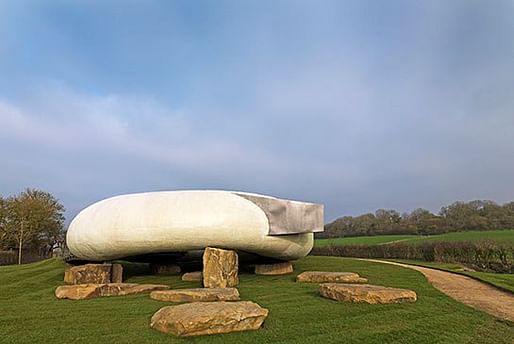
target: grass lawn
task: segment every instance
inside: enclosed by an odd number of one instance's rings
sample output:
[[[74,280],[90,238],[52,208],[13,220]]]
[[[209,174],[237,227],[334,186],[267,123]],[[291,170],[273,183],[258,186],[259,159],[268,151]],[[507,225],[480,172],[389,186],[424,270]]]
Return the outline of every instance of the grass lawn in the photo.
[[[475,272],[463,271],[463,265],[451,263],[426,262],[424,261],[410,260],[388,259],[389,260],[403,263],[435,268],[447,271],[453,272],[472,277],[506,290],[514,293],[514,274],[507,274],[483,272]]]
[[[336,245],[370,245],[385,244],[400,241],[403,243],[415,244],[419,244],[427,242],[440,241],[467,241],[490,240],[505,243],[514,243],[514,230],[498,230],[496,231],[478,231],[456,232],[437,235],[426,236],[408,235],[390,235],[374,236],[352,237],[325,239],[319,239],[315,241],[315,246]]]
[[[180,339],[149,329],[149,320],[153,313],[169,303],[152,300],[146,295],[103,298],[78,301],[55,299],[53,293],[56,286],[62,284],[64,264],[54,259],[22,266],[0,267],[0,343],[231,343],[406,343],[514,343],[514,324],[500,320],[452,300],[432,287],[420,273],[413,270],[387,265],[337,257],[320,257],[310,256],[295,262],[295,273],[306,270],[353,271],[369,278],[370,283],[414,289],[418,294],[419,300],[413,304],[377,305],[343,303],[321,298],[316,284],[294,284],[294,275],[282,276],[258,276],[251,274],[240,274],[240,292],[243,300],[252,300],[269,309],[270,313],[263,330],[185,339]],[[129,277],[128,282],[168,283],[174,288],[199,287],[198,282],[182,282],[178,276],[148,276]]]

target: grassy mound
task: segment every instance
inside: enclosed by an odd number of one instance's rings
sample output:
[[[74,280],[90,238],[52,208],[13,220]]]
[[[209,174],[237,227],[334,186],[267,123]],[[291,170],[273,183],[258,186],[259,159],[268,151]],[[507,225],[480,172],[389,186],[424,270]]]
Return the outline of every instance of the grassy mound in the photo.
[[[243,300],[252,300],[269,309],[270,313],[263,329],[255,332],[247,332],[186,339],[180,339],[149,329],[149,320],[153,313],[168,303],[151,300],[147,295],[116,297],[77,301],[55,299],[53,292],[56,286],[62,284],[64,264],[56,259],[23,266],[0,267],[0,343],[60,343],[64,342],[87,343],[170,343],[188,342],[223,343],[231,342],[240,343],[398,343],[512,343],[514,339],[514,324],[499,320],[454,301],[431,287],[420,273],[399,267],[336,257],[308,257],[294,263],[296,273],[306,270],[353,271],[369,278],[370,283],[412,289],[418,293],[419,300],[412,304],[388,305],[376,305],[341,303],[321,298],[316,284],[295,284],[293,275],[276,277],[241,274],[239,289]],[[148,276],[129,277],[128,282],[167,283],[173,288],[198,287],[198,282],[182,282],[178,276]]]

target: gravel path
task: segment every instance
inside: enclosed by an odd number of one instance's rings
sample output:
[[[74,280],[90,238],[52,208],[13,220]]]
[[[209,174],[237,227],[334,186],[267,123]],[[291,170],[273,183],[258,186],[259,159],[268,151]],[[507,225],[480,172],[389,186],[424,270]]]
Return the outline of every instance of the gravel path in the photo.
[[[389,264],[399,266],[416,270],[422,273],[433,286],[447,295],[458,301],[502,319],[514,321],[514,295],[500,290],[489,285],[465,276],[461,275],[429,268],[387,261],[368,259],[362,259],[368,261]]]

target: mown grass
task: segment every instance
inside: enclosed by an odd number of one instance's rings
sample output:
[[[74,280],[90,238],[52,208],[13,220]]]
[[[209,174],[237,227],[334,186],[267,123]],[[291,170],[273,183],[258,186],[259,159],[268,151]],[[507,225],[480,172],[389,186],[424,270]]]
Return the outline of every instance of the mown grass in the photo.
[[[428,262],[424,261],[413,260],[387,259],[393,261],[403,263],[416,265],[433,268],[439,269],[464,275],[472,277],[498,287],[507,291],[514,293],[514,274],[507,274],[487,272],[480,272],[466,271],[464,266],[459,264],[451,263]]]
[[[295,273],[307,270],[353,271],[369,278],[370,283],[412,289],[418,293],[419,300],[413,304],[375,305],[343,303],[320,298],[317,284],[295,284],[294,275],[282,276],[258,276],[251,274],[241,274],[239,289],[243,300],[252,300],[269,309],[270,314],[262,330],[256,331],[182,339],[160,333],[149,328],[149,320],[153,313],[168,303],[151,300],[148,295],[102,298],[81,301],[57,300],[53,294],[55,287],[62,284],[64,264],[54,259],[23,266],[0,267],[0,342],[5,343],[229,343],[444,343],[512,343],[514,339],[514,324],[500,320],[452,300],[432,287],[420,273],[409,269],[381,264],[337,257],[318,257],[310,256],[295,262]],[[128,282],[168,283],[174,288],[198,287],[200,283],[182,282],[178,276],[148,276],[129,277]]]
[[[439,235],[427,236],[423,237],[423,236],[412,238],[406,241],[406,243],[413,243],[415,244],[420,243],[440,241],[452,242],[461,241],[475,241],[486,240],[495,241],[501,243],[514,243],[514,230],[498,230],[496,231],[479,231],[457,232],[443,234]]]
[[[443,241],[453,242],[460,241],[472,241],[489,240],[504,243],[514,243],[514,230],[499,230],[495,231],[472,231],[447,233],[439,235],[424,236],[410,235],[390,235],[374,236],[352,237],[324,239],[319,239],[315,241],[315,246],[319,247],[329,245],[372,245],[385,244],[395,242],[400,242],[408,244],[420,244],[428,242]]]

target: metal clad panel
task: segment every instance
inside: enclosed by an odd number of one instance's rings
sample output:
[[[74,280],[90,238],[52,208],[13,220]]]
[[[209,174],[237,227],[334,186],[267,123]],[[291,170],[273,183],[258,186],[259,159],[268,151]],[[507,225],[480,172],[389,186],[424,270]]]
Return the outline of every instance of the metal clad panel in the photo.
[[[306,233],[321,232],[324,230],[324,210],[322,204],[307,203],[260,196],[251,194],[237,193],[236,194],[254,203],[262,209],[268,218],[270,228],[268,235],[282,235]]]

